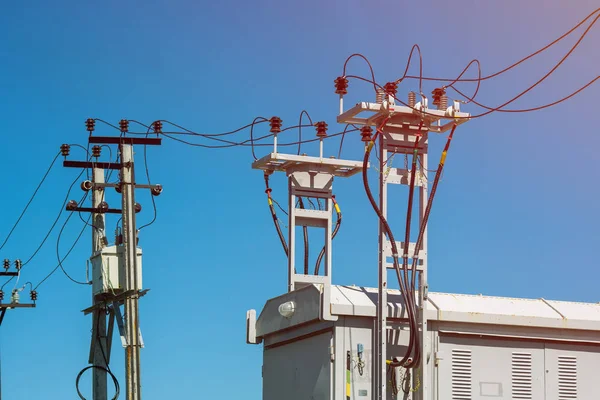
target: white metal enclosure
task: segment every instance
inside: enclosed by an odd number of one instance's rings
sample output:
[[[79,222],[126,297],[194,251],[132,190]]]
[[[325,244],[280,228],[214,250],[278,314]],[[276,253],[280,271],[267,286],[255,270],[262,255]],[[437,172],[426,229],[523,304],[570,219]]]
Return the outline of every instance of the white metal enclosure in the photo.
[[[595,371],[600,364],[600,304],[579,303],[436,293],[429,293],[424,368],[428,369],[429,380],[413,376],[412,382],[403,380],[404,370],[399,368],[394,372],[399,393],[393,394],[393,384],[388,385],[387,399],[457,400],[480,399],[586,400],[600,399]],[[263,380],[263,400],[322,400],[371,400],[373,391],[372,370],[377,291],[371,288],[331,286],[330,311],[337,321],[322,320],[322,292],[318,286],[311,285],[268,301],[257,320],[249,311],[247,323],[249,344],[264,342]],[[390,357],[402,354],[409,336],[405,328],[405,311],[398,292],[390,290],[388,305],[388,338],[387,352]],[[293,303],[293,314],[285,318],[277,309],[283,303]],[[391,370],[387,378],[391,384]]]

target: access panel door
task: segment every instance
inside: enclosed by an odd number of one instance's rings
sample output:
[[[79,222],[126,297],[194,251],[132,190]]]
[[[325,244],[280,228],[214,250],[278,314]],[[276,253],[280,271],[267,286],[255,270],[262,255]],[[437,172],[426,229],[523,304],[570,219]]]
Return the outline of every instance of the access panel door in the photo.
[[[600,379],[598,373],[600,365],[600,346],[588,345],[546,344],[545,356],[546,364],[546,400],[587,400],[600,399]]]
[[[440,342],[436,358],[438,365],[436,369],[437,377],[437,385],[435,389],[435,399],[440,400],[544,400],[544,343],[516,341],[504,339],[483,339],[472,336],[450,336],[440,335]]]

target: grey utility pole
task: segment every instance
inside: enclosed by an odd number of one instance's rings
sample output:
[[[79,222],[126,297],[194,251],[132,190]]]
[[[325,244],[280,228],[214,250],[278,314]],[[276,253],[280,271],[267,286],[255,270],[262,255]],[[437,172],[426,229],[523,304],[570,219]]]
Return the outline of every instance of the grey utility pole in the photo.
[[[92,347],[91,361],[94,366],[108,368],[107,362],[109,355],[109,350],[107,344],[107,326],[106,309],[102,305],[103,301],[97,293],[93,297],[93,302],[96,307],[94,313],[93,323],[95,324],[92,330],[95,334],[91,341],[96,343]],[[102,213],[92,213],[92,254],[94,255],[101,251],[104,246],[105,232],[105,215]],[[104,187],[100,185],[105,184],[104,169],[95,167],[93,170],[92,181],[94,185],[92,193],[92,209],[99,209],[104,199]],[[93,368],[93,400],[107,400],[107,372],[101,368]]]
[[[136,291],[125,299],[125,324],[127,341],[126,350],[126,379],[127,383],[126,394],[126,400],[141,400],[141,392],[140,353],[139,328],[139,296],[137,292],[139,290],[137,258],[137,246],[135,188],[133,154],[133,146],[129,144],[120,144],[121,161],[122,217],[123,241],[125,252],[124,262],[126,291]]]

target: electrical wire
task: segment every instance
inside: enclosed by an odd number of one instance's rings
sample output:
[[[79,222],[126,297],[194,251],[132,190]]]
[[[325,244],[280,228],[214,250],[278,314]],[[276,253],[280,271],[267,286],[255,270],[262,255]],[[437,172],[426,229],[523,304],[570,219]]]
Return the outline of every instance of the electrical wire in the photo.
[[[79,384],[81,377],[86,371],[94,368],[104,370],[110,375],[112,380],[115,387],[115,395],[111,400],[117,400],[119,396],[120,392],[120,388],[118,380],[114,374],[107,368],[100,366],[95,365],[91,365],[82,369],[77,376],[75,382],[77,393],[81,400],[87,400],[80,391]]]
[[[302,119],[303,115],[307,115],[306,116],[310,122],[310,123],[312,127],[313,123],[312,119],[306,110],[302,110],[300,114],[298,126],[298,147],[297,154],[300,155],[302,140]]]
[[[337,216],[336,223],[335,227],[332,233],[332,240],[335,238],[340,228],[342,220],[342,214],[339,206],[334,196],[332,196],[332,201],[334,205],[336,212]],[[317,261],[315,266],[314,275],[319,275],[319,271],[321,262],[325,254],[326,250],[326,246],[323,246],[318,256]]]
[[[408,298],[408,291],[404,284],[404,280],[399,266],[397,245],[390,227],[385,217],[376,202],[372,194],[368,181],[367,173],[370,154],[375,142],[380,135],[383,128],[389,119],[388,116],[378,128],[374,136],[369,143],[366,149],[363,164],[362,174],[364,187],[369,201],[373,209],[379,218],[382,231],[386,234],[391,245],[394,268],[396,272],[402,295],[408,316],[410,333],[408,346],[404,356],[397,364],[402,365],[406,364],[412,352],[414,346],[419,347],[418,326],[412,307],[408,306],[411,304]],[[380,143],[380,152],[382,148],[383,143]],[[406,366],[411,368],[411,363]],[[381,135],[381,141],[383,141],[383,135]]]
[[[289,251],[287,243],[285,238],[278,223],[276,212],[273,206],[273,200],[271,196],[272,189],[269,186],[269,174],[265,172],[264,177],[266,188],[265,192],[268,197],[268,203],[269,207],[274,223],[277,233],[283,247],[285,253],[288,258],[289,256]]]
[[[355,57],[359,57],[363,59],[367,64],[370,70],[372,78],[373,83],[374,82],[376,81],[373,67],[372,66],[368,59],[363,55],[359,53],[355,53],[355,54],[350,55],[346,60],[343,67],[343,71],[342,76],[346,76],[346,71],[347,65],[350,60]],[[377,92],[377,88],[374,84],[374,91]]]
[[[397,80],[396,79],[396,83],[400,83],[407,75],[410,65],[414,50],[417,49],[419,54],[419,91],[422,95],[423,67],[422,55],[421,50],[418,44],[414,44],[412,48],[411,49],[405,70],[403,76]]]
[[[304,248],[304,274],[307,275],[309,274],[309,243],[308,228],[307,226],[303,226]],[[302,197],[298,196],[298,202],[301,209],[305,209],[304,203]]]
[[[0,246],[0,250],[2,250],[10,238],[16,228],[27,211],[37,194],[53,167],[56,161],[61,154],[60,150],[54,158],[40,181],[37,186],[29,200],[19,216],[17,220],[14,224],[6,237],[3,242]]]
[[[57,239],[56,248],[56,254],[58,263],[54,269],[48,274],[35,286],[34,291],[40,286],[56,272],[60,268],[65,276],[73,282],[77,284],[84,285],[88,285],[92,282],[80,282],[74,279],[67,273],[62,264],[67,258],[78,243],[84,232],[87,227],[85,224],[66,254],[61,258],[59,252],[59,247],[60,239],[65,228],[67,224],[73,213],[70,213],[63,225],[60,231]]]
[[[526,61],[547,50],[571,34],[581,26],[595,14],[599,12],[600,8],[597,8],[589,14],[581,21],[568,31],[550,43],[525,57],[495,73],[475,79],[473,78],[454,79],[450,78],[427,77],[421,76],[405,76],[405,79],[420,79],[429,81],[450,82],[472,82],[489,80],[502,74],[510,70]]]

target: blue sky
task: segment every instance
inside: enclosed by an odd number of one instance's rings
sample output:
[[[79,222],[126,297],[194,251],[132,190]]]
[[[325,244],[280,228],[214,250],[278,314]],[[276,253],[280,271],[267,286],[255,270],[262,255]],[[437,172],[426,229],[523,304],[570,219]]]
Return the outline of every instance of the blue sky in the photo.
[[[456,76],[473,57],[481,61],[484,74],[494,72],[552,41],[594,9],[594,0],[580,0],[568,4],[558,0],[432,3],[379,1],[224,2],[139,0],[127,2],[35,1],[5,4],[0,19],[0,115],[3,144],[3,195],[0,210],[0,238],[5,236],[62,143],[86,143],[85,118],[94,117],[117,123],[122,117],[147,122],[165,118],[199,132],[216,133],[244,126],[257,116],[281,116],[285,126],[296,125],[301,110],[306,109],[314,120],[327,120],[331,134],[344,128],[334,123],[339,104],[332,85],[348,55],[360,51],[370,59],[381,84],[402,74],[411,45],[418,42],[423,52],[425,76]],[[210,150],[188,147],[165,139],[163,147],[149,149],[149,166],[153,182],[163,184],[156,223],[142,232],[144,286],[152,290],[141,301],[141,322],[146,348],[142,351],[143,395],[145,399],[214,398],[261,398],[261,348],[244,344],[246,309],[260,309],[266,300],[285,291],[287,263],[273,228],[265,199],[262,173],[250,168],[252,157],[249,148]],[[436,291],[597,302],[599,215],[598,137],[595,119],[599,95],[597,84],[567,103],[540,112],[521,114],[495,114],[471,121],[457,130],[429,224],[430,289]],[[9,311],[1,328],[3,389],[5,399],[77,399],[73,383],[79,370],[87,365],[91,320],[80,312],[91,302],[90,288],[75,285],[58,272],[40,287],[37,309]],[[335,189],[345,220],[334,245],[334,283],[375,286],[377,282],[376,218],[368,204],[359,177],[336,181]],[[1,253],[0,258],[28,258],[42,239],[59,210],[68,187],[79,172],[56,166],[18,229]],[[568,94],[599,74],[598,28],[594,29],[564,66],[536,90],[510,105],[514,108],[542,105]],[[491,105],[500,104],[540,78],[574,44],[575,36],[511,72],[482,85],[479,101]],[[37,283],[56,265],[56,230],[40,253],[23,272],[22,279]],[[91,242],[89,230],[64,265],[73,276],[83,280]],[[373,99],[368,85],[352,80],[346,104]],[[61,238],[60,254],[65,254],[83,225],[73,217]],[[343,156],[357,159],[362,151],[357,135],[348,135]],[[116,339],[111,366],[122,382],[124,357]],[[399,193],[392,224],[400,237],[405,195]],[[140,193],[140,224],[152,218],[150,198]],[[285,204],[285,177],[273,176],[274,197]],[[431,138],[431,165],[436,164],[444,137]],[[349,63],[349,73],[366,76],[369,70],[358,58]],[[413,80],[400,85],[401,96],[417,87]],[[337,154],[337,139],[326,145],[326,154]],[[297,133],[290,130],[282,140],[294,141]],[[467,105],[462,110],[476,114],[480,109]],[[115,133],[98,125],[98,135]],[[315,154],[316,146],[305,146],[304,152]],[[84,158],[74,149],[72,159]],[[82,195],[76,188],[71,199]]]

